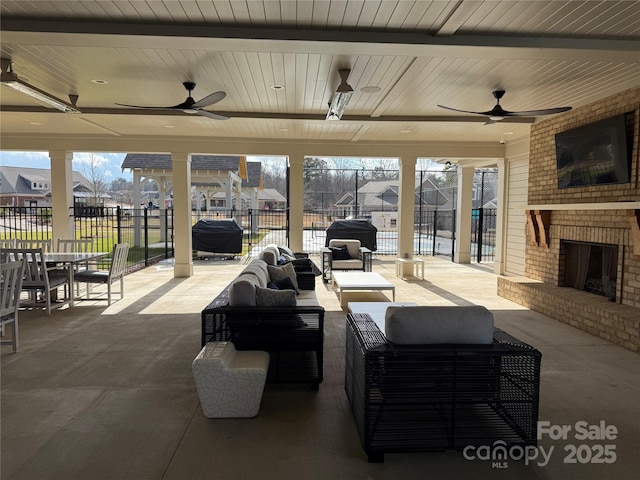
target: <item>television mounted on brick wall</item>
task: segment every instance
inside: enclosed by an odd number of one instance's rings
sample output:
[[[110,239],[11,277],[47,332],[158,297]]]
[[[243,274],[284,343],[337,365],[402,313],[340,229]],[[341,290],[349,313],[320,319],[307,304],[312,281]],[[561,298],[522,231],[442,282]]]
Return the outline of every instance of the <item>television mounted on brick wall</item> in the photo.
[[[633,113],[630,112],[598,121],[556,134],[555,139],[558,189],[595,185],[626,183],[630,182],[630,171],[633,140]]]

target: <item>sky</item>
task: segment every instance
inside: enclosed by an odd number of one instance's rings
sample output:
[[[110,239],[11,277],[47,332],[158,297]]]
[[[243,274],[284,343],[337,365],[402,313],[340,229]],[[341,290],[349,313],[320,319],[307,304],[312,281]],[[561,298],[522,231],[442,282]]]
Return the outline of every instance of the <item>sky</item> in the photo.
[[[109,183],[118,178],[123,178],[132,182],[132,175],[128,170],[122,171],[121,166],[126,154],[122,153],[82,153],[74,152],[73,169],[82,173],[84,165],[88,165],[92,157],[99,167],[104,170],[105,180]],[[48,152],[28,152],[0,151],[0,165],[5,166],[14,166],[32,168],[41,168],[50,169],[50,163]]]

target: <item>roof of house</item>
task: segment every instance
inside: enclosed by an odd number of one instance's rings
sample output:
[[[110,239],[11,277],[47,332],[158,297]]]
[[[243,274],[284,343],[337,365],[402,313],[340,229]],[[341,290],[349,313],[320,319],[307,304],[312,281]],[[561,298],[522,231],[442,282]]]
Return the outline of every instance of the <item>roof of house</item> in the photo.
[[[239,172],[241,156],[214,155],[191,155],[191,170],[207,170],[230,171]],[[128,153],[125,158],[121,166],[122,169],[159,169],[172,170],[171,154],[154,154]]]
[[[0,193],[4,195],[9,194],[33,194],[35,190],[30,187],[33,181],[51,183],[51,171],[48,169],[24,167],[4,166],[0,166],[0,174],[2,181],[0,188]],[[81,185],[90,190],[90,182],[79,172],[74,170],[72,173],[72,180],[75,188]],[[41,190],[36,190],[41,193],[45,193],[51,189],[49,188]]]

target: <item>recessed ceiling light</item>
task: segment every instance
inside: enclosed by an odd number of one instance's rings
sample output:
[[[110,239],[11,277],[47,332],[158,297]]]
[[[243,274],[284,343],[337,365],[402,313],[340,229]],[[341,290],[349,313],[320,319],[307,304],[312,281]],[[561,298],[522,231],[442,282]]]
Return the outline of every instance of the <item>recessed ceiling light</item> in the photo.
[[[29,124],[35,126],[39,126],[43,124],[41,122],[31,121],[33,122],[29,122]]]
[[[515,133],[512,131],[508,131],[503,133],[506,135],[512,135]]]
[[[173,125],[164,125],[165,128],[175,128],[175,126]]]
[[[406,130],[401,130],[400,133],[411,133],[411,130],[408,130],[404,129]]]
[[[105,80],[101,79],[92,79],[91,82],[96,84],[101,85],[108,84],[109,82]]]
[[[289,131],[289,129],[284,127],[279,129],[279,130],[283,132],[285,132]]]
[[[283,90],[285,88],[284,85],[280,84],[272,84],[270,88],[274,90]]]
[[[377,86],[365,86],[360,89],[361,92],[366,93],[376,93],[381,91],[381,88]]]

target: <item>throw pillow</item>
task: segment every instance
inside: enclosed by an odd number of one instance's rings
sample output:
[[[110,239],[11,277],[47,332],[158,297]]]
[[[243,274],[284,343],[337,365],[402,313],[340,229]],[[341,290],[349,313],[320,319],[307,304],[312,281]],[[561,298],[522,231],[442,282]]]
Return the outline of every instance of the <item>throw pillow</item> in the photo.
[[[277,289],[281,290],[285,290],[287,289],[296,291],[297,294],[300,293],[295,287],[290,277],[286,277],[282,279],[272,282],[276,287]]]
[[[256,306],[261,307],[290,306],[296,306],[296,293],[292,290],[273,290],[268,288],[256,287]]]
[[[299,290],[295,270],[291,262],[281,266],[268,266],[268,271],[270,279],[274,283],[287,277],[291,279],[293,285],[296,292]]]
[[[351,259],[351,257],[348,251],[348,249],[346,245],[341,245],[343,246],[333,247],[329,247],[332,252],[332,259],[335,260],[347,260]]]
[[[267,285],[267,288],[274,290],[280,290],[280,289],[277,284],[273,282],[269,282]]]

